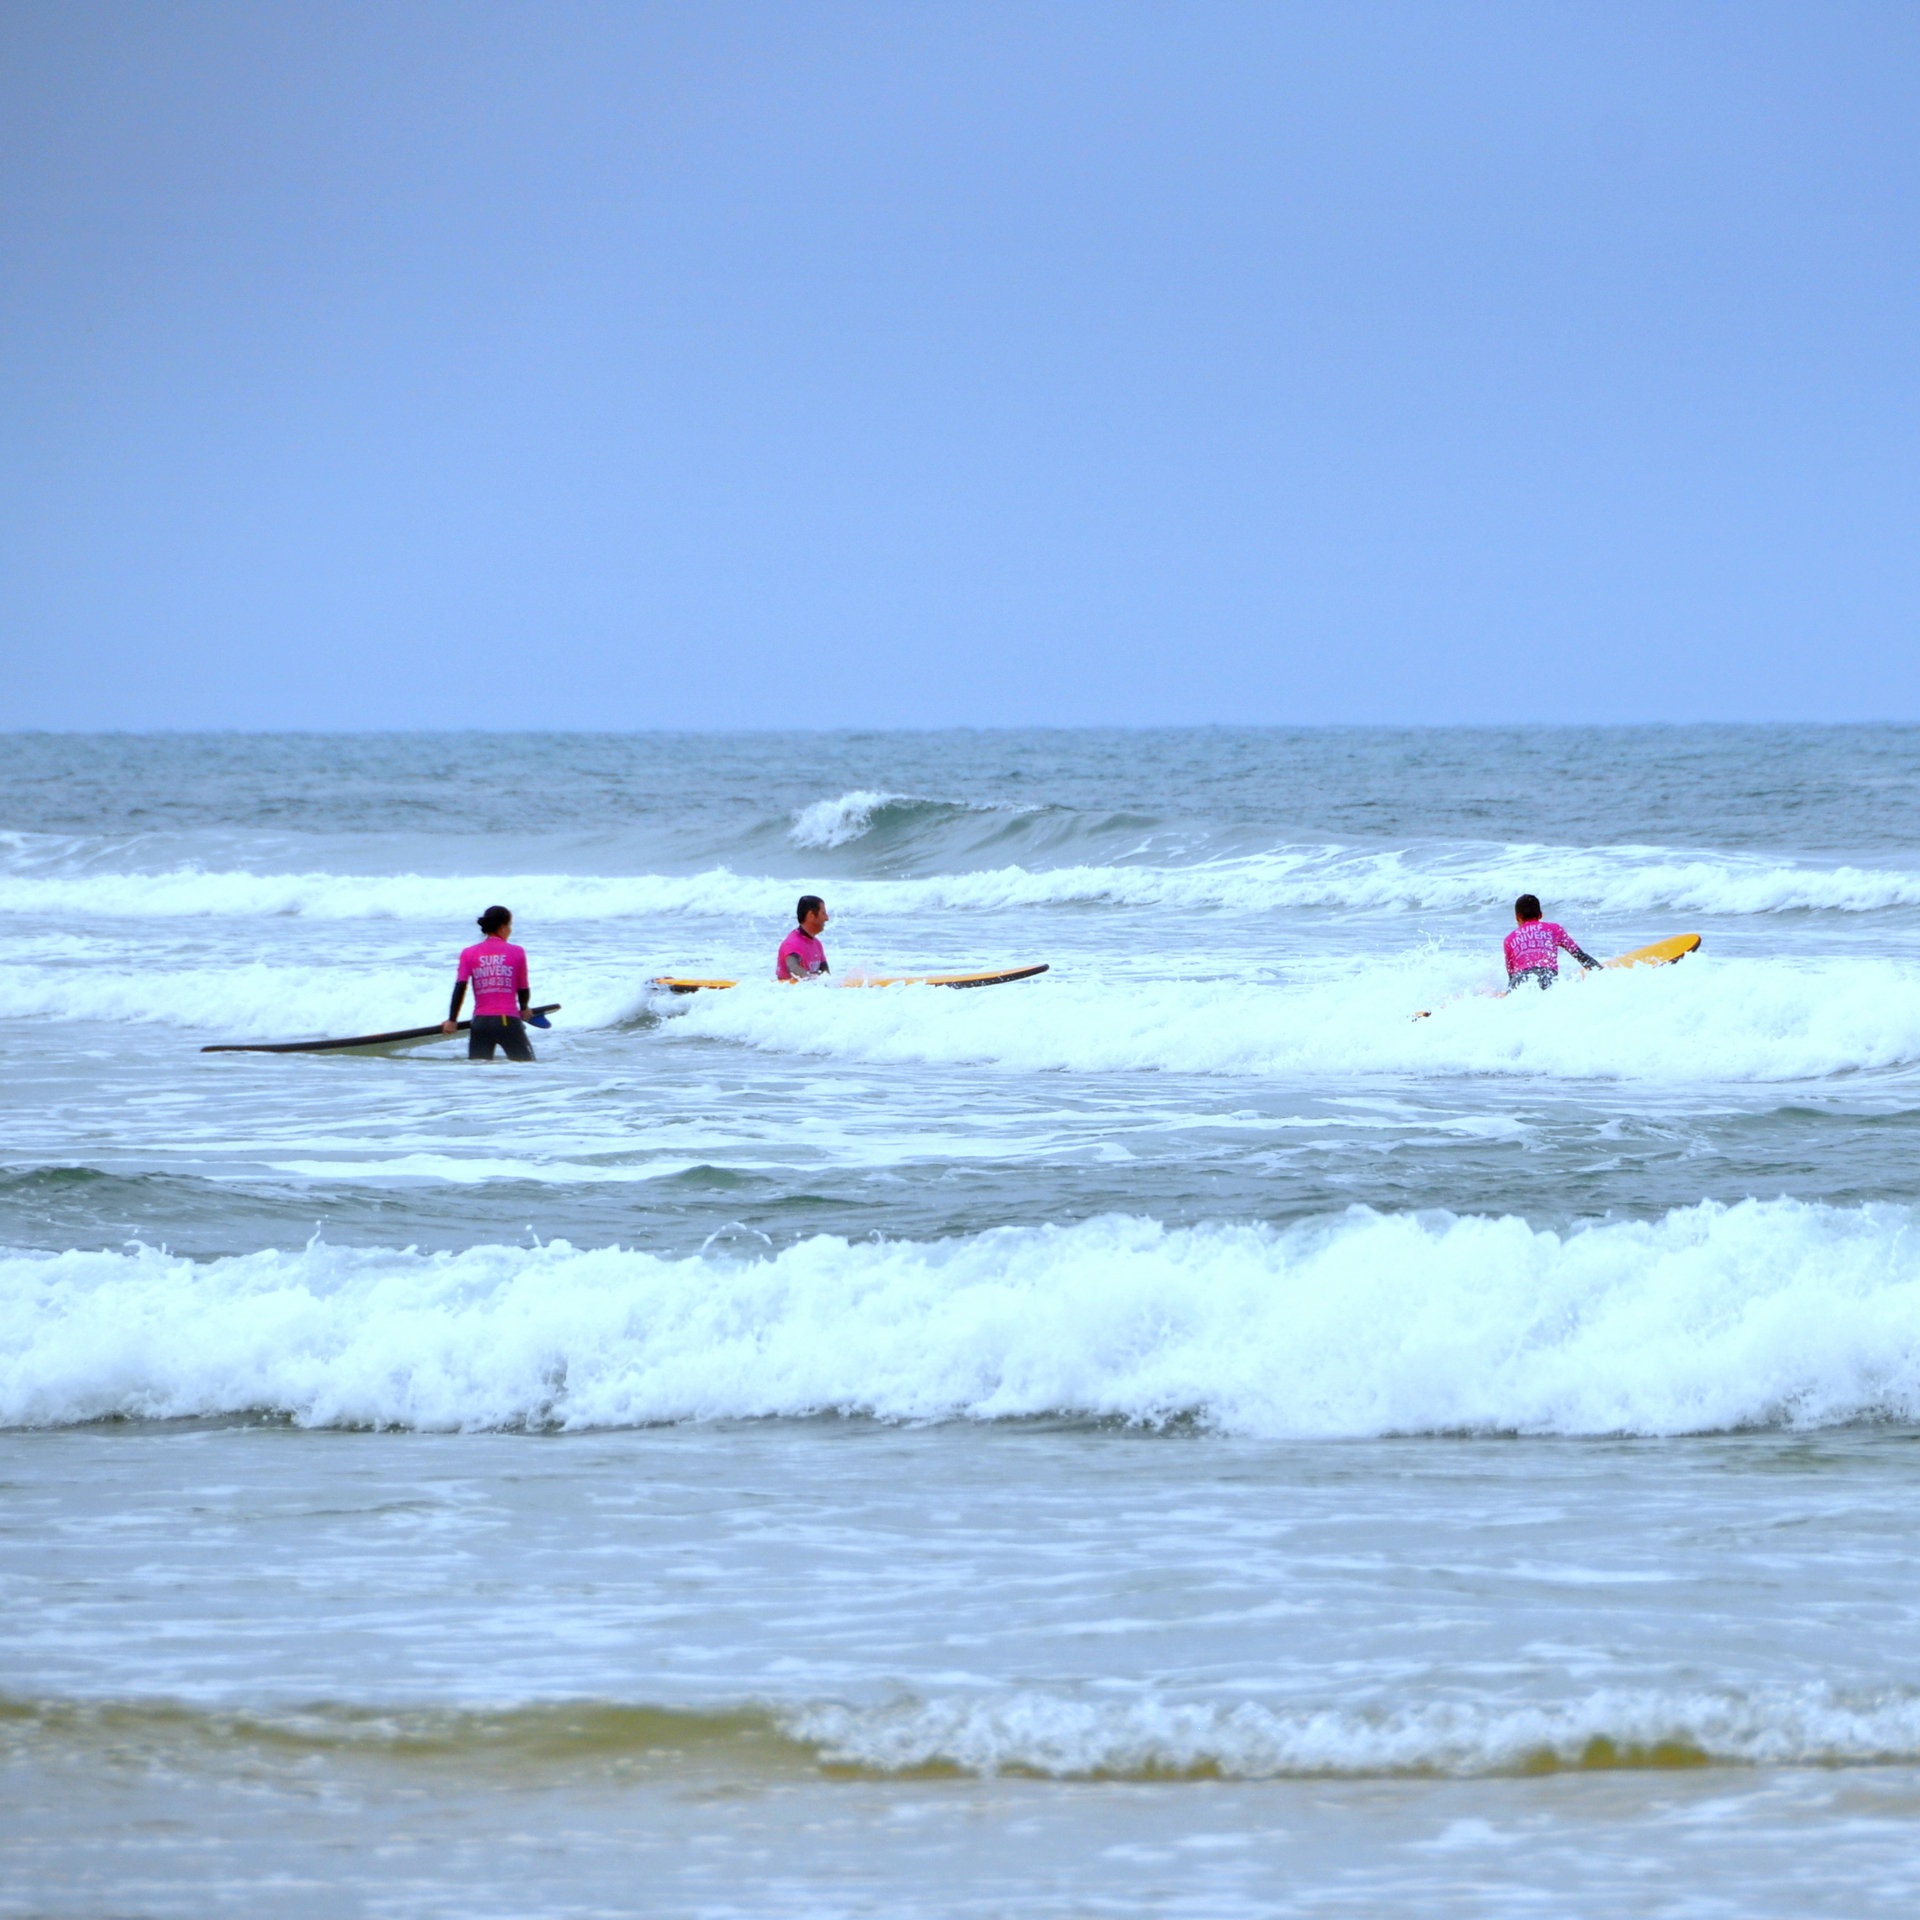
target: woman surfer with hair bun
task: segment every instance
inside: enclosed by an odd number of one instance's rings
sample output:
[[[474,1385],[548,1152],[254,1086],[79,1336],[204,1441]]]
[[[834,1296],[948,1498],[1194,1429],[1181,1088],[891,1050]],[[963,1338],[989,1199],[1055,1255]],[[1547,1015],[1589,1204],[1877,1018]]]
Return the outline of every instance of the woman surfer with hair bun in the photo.
[[[441,1030],[454,1033],[470,979],[474,989],[474,1012],[469,1031],[468,1059],[492,1060],[500,1048],[512,1062],[533,1062],[536,1057],[526,1034],[525,1014],[531,998],[527,958],[523,948],[512,943],[512,915],[510,909],[497,905],[488,907],[477,919],[483,939],[461,952],[448,1016]]]

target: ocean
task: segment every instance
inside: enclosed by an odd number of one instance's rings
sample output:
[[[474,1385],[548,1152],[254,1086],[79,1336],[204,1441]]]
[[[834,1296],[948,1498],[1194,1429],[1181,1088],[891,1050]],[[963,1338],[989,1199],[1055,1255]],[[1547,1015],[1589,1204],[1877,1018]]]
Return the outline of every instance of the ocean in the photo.
[[[1920,1891],[1920,728],[8,737],[0,768],[0,906],[13,1012],[0,1155],[0,1914],[43,1916],[1183,1916],[1907,1916]],[[538,999],[562,1004],[534,1067],[470,1064],[457,1041],[367,1057],[202,1053],[208,1044],[371,1032],[438,1020],[479,911],[511,907]],[[1499,943],[1525,890],[1596,955],[1695,931],[1697,955],[1500,998]],[[979,991],[774,985],[771,960],[803,890],[826,897],[835,974],[1048,963],[1044,976]],[[667,972],[738,977],[730,992],[661,993]]]

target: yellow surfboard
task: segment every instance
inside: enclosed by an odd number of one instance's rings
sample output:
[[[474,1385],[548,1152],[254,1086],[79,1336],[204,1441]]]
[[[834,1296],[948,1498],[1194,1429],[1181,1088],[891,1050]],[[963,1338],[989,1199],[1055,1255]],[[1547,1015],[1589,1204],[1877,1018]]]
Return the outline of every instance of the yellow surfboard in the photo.
[[[1612,958],[1602,964],[1608,968],[1625,968],[1643,965],[1673,964],[1702,945],[1702,937],[1697,934],[1683,934],[1666,939]]]
[[[910,976],[856,976],[834,981],[836,987],[859,988],[912,984],[926,984],[957,988],[981,987],[1032,977],[1050,970],[1047,962],[1028,966],[967,972]],[[731,979],[667,976],[655,978],[651,984],[681,995],[707,989],[716,990],[734,987],[739,983]]]

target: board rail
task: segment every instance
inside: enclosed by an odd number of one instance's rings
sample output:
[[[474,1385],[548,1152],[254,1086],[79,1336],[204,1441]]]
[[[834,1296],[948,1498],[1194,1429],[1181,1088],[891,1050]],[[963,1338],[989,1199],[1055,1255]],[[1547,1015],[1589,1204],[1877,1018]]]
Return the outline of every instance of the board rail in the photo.
[[[845,988],[864,988],[916,984],[924,984],[959,989],[976,988],[1028,978],[1050,971],[1049,963],[1039,963],[1015,968],[969,972],[965,973],[851,977],[837,981],[836,985]],[[678,994],[688,994],[702,990],[719,990],[737,986],[739,981],[731,979],[661,976],[653,979],[651,984]]]
[[[225,1043],[203,1046],[202,1053],[256,1052],[281,1054],[332,1052],[390,1046],[456,1036],[444,1033],[442,1023],[433,1025],[353,1037],[270,1043]],[[529,1015],[547,1015],[560,1010],[560,1002],[527,1009]],[[456,1022],[456,1034],[470,1031],[471,1019]]]

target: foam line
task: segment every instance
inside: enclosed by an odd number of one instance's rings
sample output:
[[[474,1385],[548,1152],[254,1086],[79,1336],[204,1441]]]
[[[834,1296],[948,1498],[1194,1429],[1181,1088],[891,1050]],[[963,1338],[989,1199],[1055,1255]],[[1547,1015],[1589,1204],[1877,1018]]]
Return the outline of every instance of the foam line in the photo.
[[[1011,1071],[1123,1072],[1140,1070],[1250,1076],[1293,1074],[1349,1081],[1357,1074],[1463,1074],[1642,1081],[1674,1085],[1802,1080],[1847,1072],[1899,1070],[1920,1062],[1920,967],[1872,958],[1809,962],[1691,958],[1679,967],[1634,969],[1569,979],[1552,992],[1487,997],[1494,975],[1485,956],[1415,953],[1316,981],[1111,980],[1086,968],[966,996],[910,987],[863,993],[784,989],[761,981],[660,1006],[677,1017],[675,1036],[721,1039],[776,1054],[811,1054],[848,1061],[998,1066]],[[1411,1020],[1419,1006],[1439,1008],[1432,1020]]]
[[[1482,912],[1505,908],[1521,889],[1539,892],[1554,912],[1621,916],[1770,914],[1793,911],[1872,912],[1920,905],[1920,873],[1633,849],[1472,848],[1444,852],[1315,846],[1184,865],[1007,866],[901,879],[846,878],[831,883],[835,911],[882,915],[1099,905],[1251,913],[1311,908],[1344,913]],[[7,880],[12,915],[87,918],[292,916],[318,920],[395,919],[467,924],[482,897],[501,892],[524,920],[555,921],[683,915],[785,919],[797,893],[819,883],[818,874],[742,875],[720,866],[695,874],[340,875],[322,871],[281,873],[175,867],[161,872],[15,872]],[[808,847],[842,845],[837,815],[806,826]]]
[[[197,1263],[150,1249],[0,1255],[0,1421],[14,1426],[275,1410],[306,1424],[428,1428],[581,1427],[839,1412],[902,1420],[998,1420],[1061,1412],[1151,1424],[1188,1419],[1237,1434],[1323,1436],[1454,1431],[1653,1434],[1920,1416],[1920,1239],[1909,1207],[1831,1208],[1784,1200],[1690,1207],[1650,1222],[1603,1224],[1563,1236],[1516,1220],[1351,1212],[1293,1228],[1163,1226],[1126,1216],[923,1243],[811,1238],[759,1259],[505,1245],[444,1254],[308,1246]]]
[[[1337,1706],[1286,1708],[1249,1700],[1225,1704],[1182,1702],[1153,1696],[1122,1702],[1097,1701],[1040,1690],[897,1702],[882,1709],[828,1705],[785,1717],[789,1731],[818,1745],[826,1762],[886,1774],[954,1768],[979,1775],[1016,1771],[1055,1777],[1150,1778],[1425,1775],[1687,1767],[1708,1764],[1831,1766],[1920,1759],[1920,1696],[1905,1687],[1853,1698],[1818,1686],[1761,1691],[1600,1688],[1575,1700],[1514,1704],[1465,1700],[1381,1707],[1371,1712]]]

